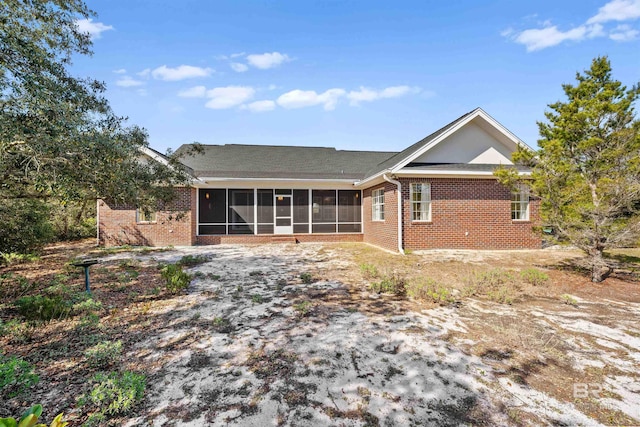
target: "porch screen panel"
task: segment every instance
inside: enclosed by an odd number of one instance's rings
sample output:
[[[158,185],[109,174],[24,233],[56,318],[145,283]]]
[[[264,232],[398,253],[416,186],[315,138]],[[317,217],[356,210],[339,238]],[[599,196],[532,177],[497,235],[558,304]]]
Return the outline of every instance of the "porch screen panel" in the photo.
[[[226,189],[199,189],[199,218],[198,235],[213,235],[226,234]]]
[[[309,194],[308,190],[293,190],[293,229],[294,233],[309,233]]]
[[[254,234],[254,189],[228,189],[229,213],[229,218],[228,234]]]
[[[361,219],[362,215],[361,206],[361,192],[358,190],[338,190],[338,232],[361,232]]]
[[[312,233],[336,233],[336,190],[313,190],[312,195]]]
[[[257,192],[257,230],[258,234],[274,234],[274,229],[273,223],[274,219],[274,196],[273,190],[258,189]]]

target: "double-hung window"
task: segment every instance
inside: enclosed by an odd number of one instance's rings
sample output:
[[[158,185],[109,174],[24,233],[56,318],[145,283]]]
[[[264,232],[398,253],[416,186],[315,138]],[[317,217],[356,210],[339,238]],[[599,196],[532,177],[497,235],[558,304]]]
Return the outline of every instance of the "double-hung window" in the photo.
[[[430,183],[412,183],[410,187],[411,207],[411,217],[412,221],[431,221],[431,187]]]
[[[152,211],[147,211],[143,209],[138,208],[136,211],[136,222],[139,223],[155,223],[156,221],[156,212]]]
[[[529,188],[525,186],[521,186],[512,192],[511,203],[511,220],[529,220]]]
[[[372,221],[384,221],[384,189],[378,189],[373,191],[372,192]]]

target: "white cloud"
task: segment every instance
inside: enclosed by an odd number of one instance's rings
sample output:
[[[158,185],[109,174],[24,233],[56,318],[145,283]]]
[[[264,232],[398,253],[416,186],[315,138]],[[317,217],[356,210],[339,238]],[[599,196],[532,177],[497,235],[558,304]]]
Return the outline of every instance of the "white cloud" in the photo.
[[[116,74],[124,74],[126,73],[126,69],[122,69],[124,68],[120,69],[117,69],[112,71]]]
[[[243,109],[247,109],[253,112],[262,112],[271,111],[275,109],[276,105],[274,101],[270,100],[262,100],[260,101],[256,101],[244,106],[243,105]]]
[[[271,52],[273,53],[255,54],[251,54],[246,57],[248,63],[254,67],[261,69],[267,69],[279,66],[282,63],[290,61],[288,55],[277,52]]]
[[[210,75],[213,71],[212,69],[186,65],[181,65],[175,68],[170,68],[164,65],[152,70],[151,74],[154,78],[166,81],[176,81],[193,78],[206,77]]]
[[[206,87],[204,86],[196,86],[179,92],[178,95],[179,97],[188,98],[204,98],[206,95]]]
[[[245,72],[250,68],[245,64],[241,63],[234,62],[230,64],[230,67],[235,71],[240,73]]]
[[[247,54],[244,52],[240,52],[238,53],[234,53],[230,55],[230,58],[236,58],[245,56]]]
[[[609,35],[610,39],[615,41],[624,42],[631,41],[636,39],[640,33],[640,31],[637,30],[628,25],[620,25],[613,29]]]
[[[517,43],[525,45],[528,52],[544,49],[557,45],[565,41],[581,41],[588,38],[599,37],[605,35],[603,28],[600,24],[586,25],[582,25],[572,29],[565,31],[558,30],[557,26],[548,24],[546,27],[538,29],[528,29],[512,36],[513,40]]]
[[[129,76],[123,76],[123,77],[116,81],[116,85],[122,87],[135,87],[144,85],[145,83],[144,81],[136,80],[132,78]]]
[[[205,105],[205,107],[213,109],[228,109],[242,104],[253,97],[255,91],[252,87],[240,86],[229,86],[225,87],[217,87],[206,92],[206,97],[211,98]]]
[[[319,105],[323,105],[325,110],[334,110],[340,97],[344,96],[346,93],[344,89],[334,88],[326,91],[320,94],[314,91],[293,90],[278,97],[277,102],[281,107],[288,109],[293,109]]]
[[[146,96],[148,93],[146,89],[142,88],[138,89],[135,91],[141,96]]]
[[[149,78],[149,77],[151,73],[151,69],[149,68],[147,68],[137,73],[136,74],[141,77],[145,78]]]
[[[600,8],[597,14],[590,18],[587,22],[587,24],[599,23],[603,23],[611,21],[621,21],[634,20],[640,18],[640,0],[612,0]]]
[[[347,95],[347,97],[350,101],[350,105],[355,106],[362,102],[371,102],[380,99],[401,97],[410,93],[419,93],[421,88],[417,88],[403,85],[404,86],[392,86],[379,91],[361,86],[358,91],[350,91]]]
[[[112,27],[114,26],[106,25],[100,22],[93,22],[93,19],[80,19],[75,22],[79,32],[84,33],[88,33],[92,39],[97,39],[101,37],[102,32],[111,30],[115,29]]]

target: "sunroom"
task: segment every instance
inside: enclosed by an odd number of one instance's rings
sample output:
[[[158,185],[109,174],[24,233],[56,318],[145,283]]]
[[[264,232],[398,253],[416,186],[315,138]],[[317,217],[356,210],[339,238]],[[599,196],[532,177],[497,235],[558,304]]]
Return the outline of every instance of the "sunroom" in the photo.
[[[362,233],[362,194],[360,190],[346,189],[319,189],[261,188],[199,188],[197,200],[197,236],[250,234],[259,235],[270,235]]]

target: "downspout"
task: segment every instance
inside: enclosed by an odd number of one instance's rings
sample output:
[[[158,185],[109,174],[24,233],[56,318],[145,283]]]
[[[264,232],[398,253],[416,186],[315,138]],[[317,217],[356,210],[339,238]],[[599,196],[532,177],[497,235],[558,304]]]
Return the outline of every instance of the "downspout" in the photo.
[[[397,212],[398,238],[398,249],[399,253],[404,255],[404,251],[402,243],[403,239],[403,229],[402,206],[402,186],[400,182],[396,180],[390,178],[385,174],[383,174],[383,179],[388,182],[396,185],[398,190],[397,201]]]

